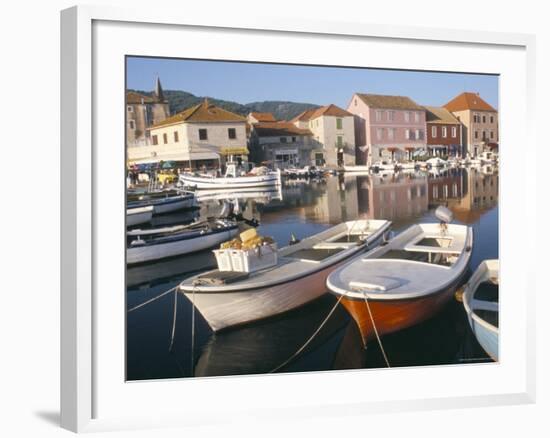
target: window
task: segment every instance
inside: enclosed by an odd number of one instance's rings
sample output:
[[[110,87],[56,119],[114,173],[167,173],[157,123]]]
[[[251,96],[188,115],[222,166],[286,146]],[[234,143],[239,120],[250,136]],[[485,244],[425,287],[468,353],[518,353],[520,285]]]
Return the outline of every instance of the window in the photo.
[[[442,137],[445,138],[447,137],[447,127],[443,126],[442,129]]]
[[[474,133],[474,138],[477,139],[478,139],[479,135],[478,131],[476,130]]]
[[[395,129],[396,128],[388,128],[388,138],[389,140],[393,140],[394,139]]]
[[[133,107],[131,106],[127,106],[127,111],[129,112],[133,112]]]
[[[411,130],[407,129],[405,131],[405,138],[407,139],[411,139],[410,131]]]
[[[285,137],[280,137],[280,143],[287,143],[287,138]]]
[[[494,123],[494,117],[492,116],[490,116],[490,122],[491,124]]]
[[[436,185],[433,186],[433,191],[432,195],[434,199],[437,199],[438,197],[438,186]]]
[[[375,120],[377,121],[381,121],[382,119],[382,111],[376,111],[375,114]]]
[[[163,140],[164,144],[167,144],[168,142],[168,137],[166,133],[164,133],[163,136]]]
[[[485,123],[486,123],[486,117],[484,114],[482,117],[482,122]]]
[[[343,145],[343,137],[341,136],[337,136],[337,145],[338,147],[342,147]]]
[[[451,136],[454,138],[458,137],[457,136],[457,129],[456,127],[452,127],[451,130]]]
[[[404,113],[404,118],[405,122],[409,122],[410,120],[410,111],[409,113],[408,111]]]
[[[207,129],[199,129],[199,140],[207,140]]]
[[[432,137],[437,137],[437,128],[436,126],[432,126],[431,133]]]
[[[394,111],[387,111],[387,120],[390,121],[394,121]]]
[[[379,149],[378,152],[379,157],[381,158],[383,156],[382,149]]]
[[[491,130],[490,133],[490,138],[493,139],[494,137],[494,131]]]
[[[153,135],[152,138],[152,144],[154,145],[158,145],[158,137],[157,135]]]
[[[178,131],[174,131],[174,142],[179,142],[179,135]]]
[[[377,139],[380,140],[382,139],[383,135],[383,128],[377,128],[376,133]]]
[[[343,129],[343,125],[342,120],[341,118],[337,118],[336,121],[336,128],[340,130]]]
[[[473,121],[474,123],[478,123],[479,121],[478,116],[479,115],[475,114],[473,116]]]
[[[414,113],[415,123],[419,123],[420,119],[420,113],[418,112],[416,112]]]
[[[231,139],[235,139],[237,138],[236,133],[236,129],[234,128],[228,128],[228,138]]]
[[[419,140],[423,138],[423,131],[418,129],[415,132],[415,137],[418,141]]]
[[[134,120],[130,120],[129,123],[130,129],[133,130],[135,129],[135,122]]]
[[[296,141],[296,137],[292,137],[292,143],[295,143]]]

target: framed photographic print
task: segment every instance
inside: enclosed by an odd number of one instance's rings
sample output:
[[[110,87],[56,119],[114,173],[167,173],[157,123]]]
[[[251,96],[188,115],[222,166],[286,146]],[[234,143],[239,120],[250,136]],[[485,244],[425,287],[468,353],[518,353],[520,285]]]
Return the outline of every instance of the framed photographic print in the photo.
[[[225,23],[223,18],[76,6],[62,12],[62,426],[76,431],[192,424],[232,421],[250,415],[327,415],[529,402],[534,400],[533,312],[528,278],[531,267],[516,247],[534,248],[534,236],[516,234],[532,201],[533,172],[528,169],[537,152],[527,124],[534,92],[532,36],[349,24],[304,22],[270,19]]]

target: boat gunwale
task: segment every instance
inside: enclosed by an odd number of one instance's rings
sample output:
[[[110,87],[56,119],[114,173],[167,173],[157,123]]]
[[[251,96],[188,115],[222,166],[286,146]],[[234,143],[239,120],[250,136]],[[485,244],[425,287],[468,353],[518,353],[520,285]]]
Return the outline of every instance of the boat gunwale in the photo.
[[[217,270],[211,270],[186,279],[181,282],[178,289],[185,294],[194,293],[212,294],[221,293],[235,293],[265,289],[270,287],[277,286],[313,275],[323,270],[361,254],[367,249],[367,253],[377,249],[379,240],[383,237],[383,235],[391,226],[391,221],[381,221],[385,222],[360,245],[351,246],[327,258],[326,260],[332,259],[330,263],[310,263],[311,269],[307,269],[297,274],[295,274],[279,279],[271,280],[263,284],[253,283],[246,285],[239,284],[238,282],[227,285],[215,286],[197,286],[192,284],[192,280],[199,276]],[[279,252],[289,247],[288,246],[280,249]],[[374,245],[372,248],[368,249],[370,245]]]
[[[498,261],[498,259],[490,259],[488,260],[483,260],[473,274],[471,279],[474,279],[478,270],[483,269],[485,272],[478,274],[480,276],[472,283],[468,282],[465,288],[463,298],[463,304],[469,320],[471,319],[485,328],[498,335],[499,331],[499,327],[497,327],[485,320],[475,313],[473,308],[470,306],[470,302],[475,299],[474,295],[481,283],[490,278],[491,271],[496,270],[498,273],[498,269],[492,269],[487,262]],[[473,324],[469,321],[470,326]],[[484,301],[483,299],[478,301]]]
[[[412,260],[396,259],[383,259],[384,262],[390,262],[395,261],[428,266],[432,269],[445,269],[451,271],[455,269],[457,273],[448,280],[429,289],[415,292],[392,293],[360,290],[353,290],[345,289],[331,282],[329,278],[349,267],[352,263],[365,262],[375,262],[383,260],[375,258],[359,259],[348,263],[332,273],[327,279],[327,287],[331,293],[338,296],[342,296],[346,299],[353,301],[364,301],[365,297],[370,301],[391,302],[395,302],[419,299],[440,293],[445,290],[456,281],[461,279],[468,268],[468,263],[473,251],[473,231],[471,227],[466,225],[459,225],[466,228],[466,234],[464,242],[464,248],[457,260],[452,266],[445,266]],[[415,224],[403,231],[404,233],[413,228],[424,224]],[[454,268],[464,261],[462,269]],[[382,251],[381,247],[375,249]],[[416,239],[416,236],[409,240]],[[387,245],[391,245],[390,241]]]

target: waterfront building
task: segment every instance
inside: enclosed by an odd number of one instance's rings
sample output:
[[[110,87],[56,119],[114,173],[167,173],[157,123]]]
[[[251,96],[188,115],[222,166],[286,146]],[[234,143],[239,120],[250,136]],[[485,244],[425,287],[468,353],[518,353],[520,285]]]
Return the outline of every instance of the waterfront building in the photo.
[[[191,168],[216,167],[223,163],[228,156],[246,160],[248,155],[246,127],[246,118],[216,106],[205,99],[203,102],[165,119],[149,128],[150,144],[145,146],[128,148],[128,161],[134,163],[141,163],[165,161],[176,161],[183,166]]]
[[[462,127],[459,121],[453,115],[450,111],[443,107],[439,107],[425,106],[426,114],[427,146],[429,154],[433,156],[449,156],[447,157],[457,156],[462,157],[462,138],[461,140]]]
[[[264,122],[275,122],[277,121],[272,113],[266,112],[252,112],[248,114],[247,119],[248,123],[252,125],[252,124]]]
[[[315,147],[312,137],[312,132],[308,129],[297,128],[293,123],[287,122],[277,121],[275,122],[256,122],[250,125],[251,130],[249,142],[251,155],[251,160],[257,163],[266,162],[272,163],[274,167],[284,169],[290,167],[302,166],[315,164],[315,156],[313,150]]]
[[[290,121],[298,128],[303,129],[308,129],[311,131],[314,144],[317,145],[315,152],[315,164],[318,165],[324,164],[330,167],[341,167],[344,165],[355,165],[355,138],[354,119],[352,114],[335,105],[331,104],[318,108],[304,111]]]
[[[398,96],[354,93],[346,110],[355,116],[355,137],[357,149],[357,164],[365,164],[369,165],[380,160],[393,160],[402,161],[409,160],[416,153],[426,149],[426,116],[425,109],[408,97]]]
[[[153,125],[161,122],[170,116],[169,104],[165,97],[160,80],[157,76],[154,92],[153,90],[152,96],[144,95],[130,90],[126,94],[126,141],[128,147],[141,146],[147,145],[149,140],[147,128]]]
[[[499,135],[498,134],[498,111],[480,97],[478,93],[468,92],[464,92],[454,98],[443,106],[448,110],[461,122],[463,128],[462,139],[462,143],[465,152],[471,156],[475,156],[487,150],[492,150],[498,148]]]

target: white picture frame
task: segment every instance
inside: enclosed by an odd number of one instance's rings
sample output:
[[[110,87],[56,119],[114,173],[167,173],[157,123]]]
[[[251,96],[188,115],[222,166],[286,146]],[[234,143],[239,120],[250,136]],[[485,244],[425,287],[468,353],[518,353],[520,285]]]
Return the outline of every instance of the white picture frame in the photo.
[[[62,108],[61,165],[61,426],[73,431],[95,431],[128,428],[179,426],[205,423],[214,416],[219,423],[253,415],[264,416],[283,415],[304,418],[314,415],[361,415],[365,413],[529,403],[535,400],[534,287],[528,276],[533,268],[513,254],[511,248],[518,245],[518,238],[505,232],[527,216],[535,218],[534,207],[511,209],[513,203],[534,206],[535,168],[528,170],[527,158],[536,160],[536,148],[532,126],[534,102],[534,37],[530,35],[348,23],[296,20],[289,17],[234,20],[230,23],[210,12],[207,17],[176,10],[151,9],[146,11],[105,7],[79,6],[62,11],[61,52]],[[480,58],[478,72],[501,74],[500,104],[502,133],[501,172],[502,217],[501,244],[502,287],[524,291],[519,300],[515,334],[504,330],[503,359],[496,367],[475,366],[483,381],[478,394],[467,386],[435,390],[413,388],[405,394],[388,392],[388,396],[342,394],[337,398],[335,388],[348,387],[362,379],[372,384],[373,373],[380,373],[378,380],[431,379],[445,381],[452,372],[460,380],[469,378],[463,367],[392,370],[371,370],[331,373],[305,373],[281,376],[255,376],[156,382],[128,383],[120,380],[120,341],[124,323],[119,301],[110,303],[111,296],[101,295],[107,280],[120,285],[120,260],[113,262],[111,270],[105,268],[104,252],[110,243],[124,237],[122,222],[104,220],[105,210],[119,202],[124,180],[108,162],[104,144],[98,145],[109,125],[103,124],[105,97],[110,95],[114,102],[123,102],[123,88],[116,94],[117,86],[125,79],[114,74],[113,88],[103,86],[107,65],[102,56],[120,61],[120,53],[139,55],[131,47],[125,48],[125,33],[136,32],[136,28],[148,30],[147,38],[161,38],[155,33],[198,32],[209,39],[197,40],[192,53],[179,53],[192,57],[203,52],[205,58],[216,56],[216,47],[208,45],[225,32],[237,40],[253,34],[255,39],[269,38],[273,50],[262,60],[279,58],[273,41],[309,37],[312,45],[311,63],[318,62],[324,54],[315,51],[323,41],[334,39],[335,44],[371,44],[373,48],[369,66],[437,70],[437,60],[412,62],[405,54],[401,60],[384,61],[376,49],[376,44],[395,45],[404,44],[414,50],[442,50],[439,63],[451,71],[471,71],[466,60],[446,61],[444,51],[479,51],[493,59]],[[128,402],[141,393],[145,400],[175,397],[173,388],[183,386],[196,397],[192,406],[148,408],[151,415],[145,417]],[[223,391],[239,391],[243,395],[234,399],[234,406],[228,412],[207,397],[219,388]],[[318,388],[321,382],[326,384],[325,391],[297,397],[292,404],[285,404],[283,392],[292,387]],[[510,161],[509,144],[522,139],[525,154]],[[123,155],[123,124],[113,137],[120,142],[120,151],[113,150],[114,162]],[[226,53],[226,59],[255,59],[253,54],[247,56],[243,46],[233,53]],[[245,401],[260,388],[270,393],[271,400]],[[510,303],[502,293],[503,327],[510,316]],[[173,56],[179,49],[167,43],[157,56]],[[123,204],[111,216],[123,221]],[[535,248],[533,234],[525,237],[528,248]],[[513,169],[519,182],[509,182],[506,177]],[[120,183],[122,188],[111,195],[106,190]],[[105,332],[113,332],[112,340],[106,340]],[[289,53],[288,63],[299,58]],[[504,65],[513,58],[515,65]],[[110,42],[108,51],[105,45],[106,37]],[[507,275],[513,265],[514,275]],[[492,382],[490,374],[499,375]]]

